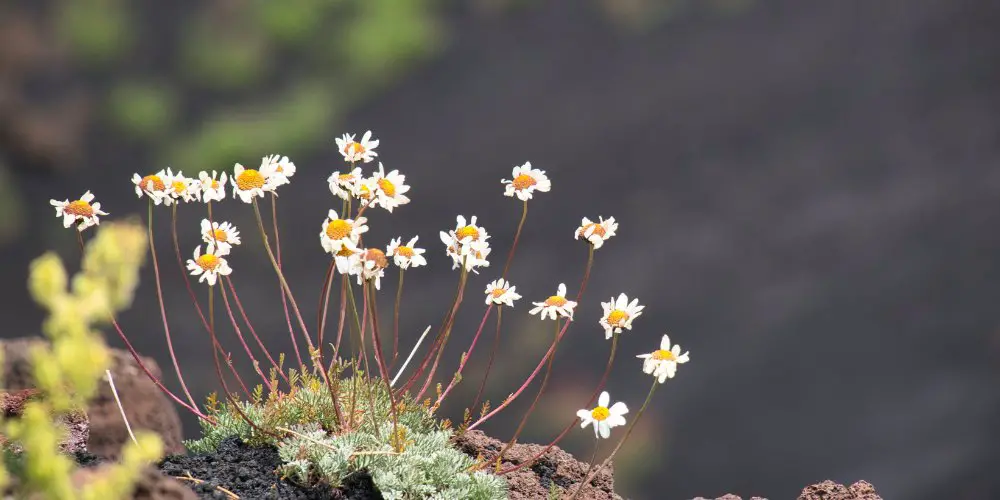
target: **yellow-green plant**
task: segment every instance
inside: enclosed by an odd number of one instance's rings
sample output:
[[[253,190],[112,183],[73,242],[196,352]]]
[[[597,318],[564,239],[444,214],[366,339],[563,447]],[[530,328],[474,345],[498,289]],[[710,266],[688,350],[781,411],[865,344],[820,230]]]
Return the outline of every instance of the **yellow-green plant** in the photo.
[[[64,431],[58,423],[58,417],[67,413],[85,411],[86,403],[96,392],[110,361],[108,350],[94,326],[106,323],[117,313],[130,306],[146,251],[143,226],[132,221],[105,224],[85,247],[80,243],[83,254],[81,270],[70,280],[61,259],[53,252],[46,253],[31,263],[28,287],[33,298],[50,312],[42,330],[51,343],[34,345],[31,354],[34,379],[43,397],[26,404],[21,418],[5,420],[2,425],[4,436],[20,445],[23,465],[17,469],[22,475],[16,483],[18,495],[38,494],[52,500],[125,498],[129,496],[142,468],[162,456],[162,444],[157,434],[139,433],[135,442],[124,447],[122,460],[79,487],[74,487],[71,476],[76,466],[72,458],[60,453],[59,447]],[[0,480],[7,481],[7,472],[3,471]]]

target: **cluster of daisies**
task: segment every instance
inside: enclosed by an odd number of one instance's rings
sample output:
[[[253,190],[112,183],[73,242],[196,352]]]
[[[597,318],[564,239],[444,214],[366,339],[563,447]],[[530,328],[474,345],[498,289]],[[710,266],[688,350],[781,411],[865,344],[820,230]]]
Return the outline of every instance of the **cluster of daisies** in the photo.
[[[406,178],[395,169],[387,173],[382,163],[366,177],[360,164],[370,163],[379,155],[375,150],[379,144],[368,130],[358,141],[350,133],[336,139],[338,150],[349,165],[343,172],[337,170],[327,179],[331,193],[342,200],[346,213],[329,210],[319,233],[321,248],[330,254],[339,273],[356,277],[359,284],[373,281],[377,289],[390,261],[403,270],[426,265],[425,249],[417,248],[418,236],[404,243],[402,238],[393,238],[385,250],[363,246],[364,234],[368,231],[367,218],[362,215],[369,208],[381,207],[389,212],[409,202]],[[132,179],[137,197],[147,196],[152,205],[170,206],[176,203],[224,201],[229,183],[233,198],[249,204],[270,193],[277,197],[277,188],[290,182],[297,168],[286,156],[270,155],[263,158],[259,167],[253,170],[236,163],[232,175],[203,172],[192,178],[168,169],[142,177],[135,173]],[[205,251],[198,245],[186,265],[191,274],[213,287],[219,278],[233,273],[225,257],[241,242],[239,230],[229,222],[202,219],[200,232]],[[454,229],[440,232],[440,238],[455,268],[475,272],[489,266],[490,236],[474,215],[468,218],[459,215]],[[603,313],[599,321],[607,339],[632,328],[633,321],[641,315],[645,306],[623,294],[602,303]],[[675,375],[678,365],[688,362],[690,356],[664,335],[658,350],[637,356],[644,360],[643,371],[662,383]],[[533,168],[529,162],[513,168],[511,180],[502,180],[506,196],[528,202],[536,192],[549,192],[552,184],[543,170]],[[99,216],[107,215],[88,190],[78,201],[50,201],[67,229],[75,223],[78,231],[99,224]],[[596,435],[607,439],[611,428],[625,423],[626,405],[620,402],[611,405],[608,393],[602,392],[596,408],[577,412],[583,427],[593,425]],[[529,314],[552,320],[572,320],[577,303],[568,299],[566,284],[560,284],[555,294],[534,304]],[[598,249],[617,232],[618,225],[614,218],[599,217],[597,222],[584,217],[574,236]],[[521,297],[509,281],[501,278],[489,283],[485,291],[487,305],[513,307]],[[356,202],[357,212],[350,210]]]

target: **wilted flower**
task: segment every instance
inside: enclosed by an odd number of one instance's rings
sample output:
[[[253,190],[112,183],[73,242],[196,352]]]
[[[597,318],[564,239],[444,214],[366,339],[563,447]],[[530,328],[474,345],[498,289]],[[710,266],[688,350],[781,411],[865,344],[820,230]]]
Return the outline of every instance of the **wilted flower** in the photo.
[[[237,162],[234,168],[234,173],[232,178],[234,199],[237,195],[246,203],[251,203],[254,197],[263,197],[265,192],[273,191],[275,187],[267,184],[266,172],[253,169],[247,169]]]
[[[210,286],[214,286],[219,275],[227,275],[231,274],[232,270],[223,256],[228,255],[228,250],[223,248],[216,248],[209,244],[206,249],[206,253],[201,255],[201,244],[196,248],[193,254],[194,258],[187,261],[187,267],[193,276],[200,276],[199,281],[207,281]]]
[[[672,378],[675,376],[678,364],[688,363],[689,359],[689,352],[681,353],[681,349],[679,345],[674,345],[671,347],[668,335],[663,335],[659,349],[651,353],[638,355],[637,358],[644,359],[643,368],[644,373],[651,374],[657,379],[659,383],[664,383],[667,378]]]
[[[342,138],[337,138],[336,141],[340,152],[348,162],[353,162],[362,161],[366,163],[372,161],[377,154],[373,151],[379,144],[379,140],[371,140],[372,134],[370,130],[365,132],[360,142],[354,141],[354,134],[344,134]]]
[[[334,172],[328,179],[330,189],[333,195],[345,200],[349,199],[354,196],[359,184],[362,179],[360,167],[356,167],[351,171],[343,174],[338,171]]]
[[[289,160],[288,156],[280,156],[276,154],[263,157],[260,169],[260,171],[265,177],[268,185],[273,189],[290,182],[288,178],[295,174],[296,170],[295,164]]]
[[[344,244],[349,243],[357,244],[362,233],[367,232],[368,228],[366,224],[367,220],[365,217],[361,217],[356,220],[352,219],[340,219],[335,210],[329,210],[327,218],[322,225],[322,230],[320,234],[321,243],[325,251],[334,254],[340,251]]]
[[[393,170],[387,174],[384,171],[384,167],[380,161],[378,171],[373,174],[373,180],[376,188],[375,193],[378,205],[384,208],[391,213],[395,207],[410,202],[409,198],[404,195],[411,187],[404,184],[405,176],[399,173],[398,170]]]
[[[217,180],[217,172],[213,170],[210,177],[207,172],[203,171],[199,173],[199,185],[202,196],[202,200],[206,203],[213,201],[222,201],[225,197],[225,185],[227,181],[227,176],[226,172],[221,172],[221,177]]]
[[[211,222],[207,219],[201,220],[201,232],[203,241],[224,250],[229,251],[232,246],[241,244],[238,230],[230,222]]]
[[[641,315],[645,306],[638,305],[638,298],[629,303],[626,295],[622,292],[617,299],[612,298],[610,302],[602,302],[603,315],[599,322],[605,330],[607,339],[611,338],[613,333],[621,333],[622,329],[626,329],[631,330],[633,320]]]
[[[401,245],[401,238],[392,239],[387,249],[386,255],[393,257],[394,263],[402,269],[407,269],[410,267],[416,267],[427,264],[426,258],[421,255],[425,252],[425,249],[414,247],[418,240],[419,236],[415,236],[405,245]]]
[[[599,395],[598,406],[591,410],[582,409],[577,412],[577,417],[581,419],[581,428],[593,424],[595,435],[605,439],[609,438],[611,428],[623,425],[626,423],[624,415],[628,413],[628,407],[622,402],[617,402],[609,407],[610,399],[608,391],[604,391]]]
[[[109,215],[100,209],[101,205],[99,202],[91,204],[95,197],[90,191],[87,191],[77,200],[71,202],[67,200],[61,202],[54,199],[50,200],[50,204],[55,207],[57,217],[63,217],[64,227],[68,228],[75,222],[77,222],[77,229],[81,232],[89,227],[99,224],[99,216]]]
[[[565,284],[561,283],[558,287],[557,294],[549,297],[543,302],[532,302],[536,306],[528,313],[533,315],[540,312],[540,319],[545,320],[548,315],[555,321],[558,317],[567,317],[572,319],[574,310],[577,304],[575,301],[567,300],[565,296],[567,290]]]
[[[585,217],[583,217],[581,226],[576,230],[575,235],[576,239],[584,238],[592,244],[596,250],[603,245],[604,241],[615,235],[618,226],[613,216],[605,220],[601,216],[599,222],[594,222]]]
[[[358,279],[359,285],[366,281],[374,279],[376,290],[380,289],[380,279],[384,274],[385,267],[388,267],[388,261],[385,254],[380,249],[372,247],[365,249],[360,252],[360,257],[355,264],[359,266]]]
[[[507,281],[501,278],[488,284],[485,291],[486,295],[486,303],[487,305],[492,303],[501,306],[505,305],[509,307],[513,307],[513,302],[520,299],[522,297],[514,291],[517,289]]]
[[[133,175],[132,181],[135,186],[135,191],[138,198],[145,194],[157,205],[162,203],[168,206],[174,202],[173,198],[169,195],[168,188],[172,186],[172,180],[164,170],[161,170],[155,174],[149,175],[142,177],[135,173]]]
[[[512,180],[502,180],[502,184],[506,184],[505,196],[512,197],[516,195],[520,200],[525,201],[531,199],[534,191],[547,192],[551,190],[551,182],[545,174],[544,170],[532,169],[530,162],[526,162],[523,166],[515,166],[512,173]]]

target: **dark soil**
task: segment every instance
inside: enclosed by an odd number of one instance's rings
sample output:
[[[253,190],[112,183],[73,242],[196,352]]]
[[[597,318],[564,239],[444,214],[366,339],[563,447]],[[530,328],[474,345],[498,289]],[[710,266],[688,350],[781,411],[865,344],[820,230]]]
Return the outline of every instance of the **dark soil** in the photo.
[[[274,446],[256,447],[248,446],[238,438],[228,438],[222,442],[215,452],[182,456],[168,456],[158,467],[165,475],[179,477],[191,476],[204,482],[190,486],[202,499],[224,499],[228,497],[218,487],[224,488],[243,498],[260,499],[279,499],[326,500],[330,499],[373,500],[383,500],[382,496],[368,473],[362,470],[351,474],[343,482],[342,486],[335,488],[325,485],[307,488],[282,480],[276,471],[281,463],[277,450]]]

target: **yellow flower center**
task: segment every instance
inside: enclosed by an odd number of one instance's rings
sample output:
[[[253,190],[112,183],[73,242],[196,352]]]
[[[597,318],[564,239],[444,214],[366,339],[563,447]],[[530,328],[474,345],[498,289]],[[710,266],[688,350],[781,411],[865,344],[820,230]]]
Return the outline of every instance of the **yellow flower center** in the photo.
[[[244,191],[263,187],[265,183],[264,177],[256,170],[250,169],[246,169],[237,177],[236,182],[238,188]]]
[[[523,190],[528,188],[537,184],[537,182],[535,178],[527,174],[521,174],[513,179],[512,184],[516,190]]]
[[[211,189],[215,190],[219,189],[219,183],[218,181],[213,179],[210,185]]]
[[[456,231],[456,236],[459,240],[463,240],[464,238],[469,237],[474,241],[478,240],[480,236],[480,233],[477,227],[470,225],[468,225],[461,228]]]
[[[348,173],[349,174],[340,174],[338,177],[338,181],[343,184],[344,183],[349,183],[354,181],[356,177],[352,174]]]
[[[199,256],[196,262],[203,270],[208,271],[213,271],[218,267],[220,263],[220,259],[216,256],[212,254],[204,254]]]
[[[161,191],[165,190],[165,185],[163,181],[159,176],[155,175],[149,175],[142,178],[140,182],[140,188],[148,190],[151,182],[153,186],[153,191]]]
[[[395,252],[398,255],[409,258],[413,257],[415,254],[413,248],[405,246],[398,246]]]
[[[279,164],[276,168],[275,171],[278,173],[283,173],[284,171],[284,170],[283,166]]]
[[[629,317],[628,313],[619,309],[613,309],[608,315],[606,319],[607,323],[612,326],[621,327],[625,324]]]
[[[671,351],[667,350],[660,349],[655,351],[651,354],[651,358],[655,360],[662,361],[672,361],[676,359],[674,355]]]
[[[180,194],[184,194],[187,190],[187,185],[184,181],[176,180],[172,183],[172,187],[175,193]]]
[[[568,302],[566,298],[561,296],[555,295],[549,297],[544,303],[546,306],[561,307],[565,305]]]
[[[336,256],[341,257],[348,257],[352,256],[355,252],[345,246],[344,246],[337,252]]]
[[[384,253],[380,249],[374,248],[370,248],[365,251],[364,256],[363,256],[365,260],[374,262],[377,267],[381,268],[385,268],[389,265],[386,257]]]
[[[343,239],[349,236],[353,226],[345,220],[341,219],[337,219],[329,222],[326,228],[326,234],[330,239],[337,240]]]
[[[491,292],[491,296],[494,298],[499,298],[507,292],[507,289],[501,288],[496,288]]]
[[[94,215],[93,207],[87,202],[82,200],[77,200],[70,203],[64,208],[64,212],[72,215],[84,217],[90,217]]]
[[[361,143],[357,142],[354,142],[349,145],[349,148],[352,148],[354,153],[357,154],[363,154],[366,150],[366,149]]]
[[[593,234],[603,238],[605,236],[606,232],[605,228],[598,223],[592,223],[582,227],[578,231],[578,236],[584,236],[588,230],[588,229],[593,228]]]
[[[610,412],[608,408],[602,406],[598,406],[591,411],[592,418],[596,421],[604,421],[610,416]]]
[[[378,180],[378,186],[386,195],[390,197],[394,197],[396,193],[396,188],[392,182],[387,179],[383,178]]]
[[[224,230],[220,229],[215,229],[213,232],[213,236],[216,241],[221,242],[227,242],[228,238],[227,234]]]
[[[367,200],[371,199],[372,195],[372,194],[368,186],[365,184],[366,185],[361,185],[359,191],[359,198]]]

